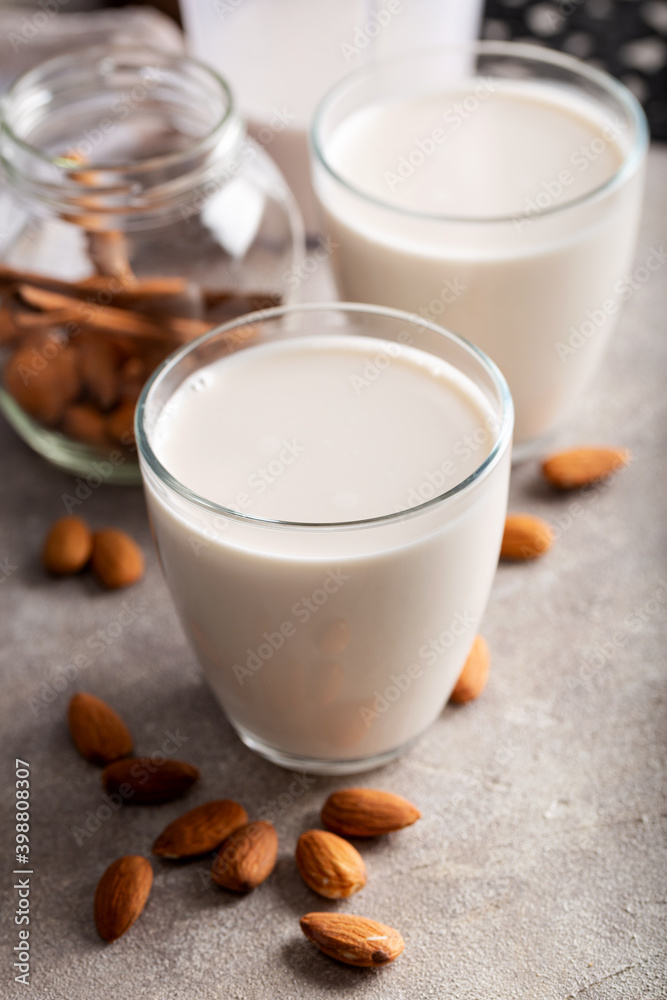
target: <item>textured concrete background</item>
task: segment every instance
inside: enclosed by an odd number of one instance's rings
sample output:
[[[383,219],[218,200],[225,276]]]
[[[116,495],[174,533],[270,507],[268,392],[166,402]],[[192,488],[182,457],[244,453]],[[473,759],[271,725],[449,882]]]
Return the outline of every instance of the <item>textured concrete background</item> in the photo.
[[[56,582],[46,579],[38,563],[42,538],[73,482],[30,453],[3,422],[0,556],[12,569],[2,584],[2,772],[11,791],[15,756],[30,761],[32,804],[31,986],[13,983],[13,813],[8,792],[2,809],[3,907],[0,996],[63,1000],[354,997],[555,1000],[656,1000],[667,996],[665,805],[664,795],[666,562],[665,558],[666,410],[665,267],[629,301],[595,390],[557,443],[600,442],[630,446],[635,462],[609,485],[592,492],[572,515],[573,496],[555,496],[542,485],[534,462],[515,470],[510,507],[540,513],[559,527],[557,545],[539,564],[500,567],[484,629],[493,653],[492,678],[482,700],[461,708],[447,708],[427,736],[404,759],[360,780],[409,796],[425,816],[415,827],[363,847],[370,882],[361,894],[336,906],[313,895],[297,876],[292,854],[298,833],[315,824],[324,797],[347,780],[315,778],[302,796],[294,797],[293,776],[257,758],[239,743],[212,698],[179,629],[152,550],[140,489],[101,487],[80,509],[93,525],[119,524],[140,539],[149,556],[145,580],[123,593],[103,593],[89,577]],[[144,915],[127,936],[112,946],[102,945],[92,923],[95,882],[110,861],[123,853],[147,853],[157,832],[184,809],[184,803],[117,811],[78,846],[72,831],[103,804],[98,771],[76,756],[64,725],[67,699],[75,689],[87,689],[112,702],[130,725],[140,752],[158,751],[170,731],[185,738],[180,755],[200,766],[204,778],[186,805],[228,795],[242,801],[252,816],[282,795],[275,812],[281,847],[277,870],[251,897],[237,899],[210,887],[205,862],[177,866],[155,861],[155,885]],[[396,926],[406,938],[405,953],[393,966],[378,972],[345,968],[319,954],[301,935],[297,918],[311,909],[337,909],[365,914]],[[647,206],[636,264],[665,239],[667,149],[651,153]],[[49,686],[99,629],[111,634],[125,617],[131,619],[66,689],[57,695]]]

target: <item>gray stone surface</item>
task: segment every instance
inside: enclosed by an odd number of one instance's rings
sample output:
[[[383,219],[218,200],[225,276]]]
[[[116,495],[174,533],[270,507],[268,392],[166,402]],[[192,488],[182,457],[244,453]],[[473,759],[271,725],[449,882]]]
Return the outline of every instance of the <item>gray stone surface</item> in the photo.
[[[559,527],[552,553],[534,565],[500,566],[484,628],[493,653],[492,678],[482,699],[463,708],[446,708],[437,724],[405,758],[360,780],[404,794],[420,805],[425,817],[415,827],[363,847],[371,878],[362,894],[337,906],[312,895],[296,874],[292,851],[299,832],[315,823],[324,796],[346,780],[316,778],[297,798],[292,775],[254,757],[234,736],[206,686],[179,629],[153,553],[140,489],[101,487],[80,508],[93,525],[119,524],[140,539],[148,555],[148,574],[138,586],[121,593],[103,593],[88,576],[54,583],[39,566],[40,542],[51,520],[63,513],[61,495],[72,490],[72,479],[45,465],[2,424],[0,557],[12,568],[2,583],[2,769],[8,791],[2,806],[3,907],[0,996],[64,1000],[354,997],[555,1000],[656,1000],[666,996],[664,739],[665,735],[664,649],[667,601],[665,551],[665,268],[628,302],[596,387],[557,443],[614,442],[632,447],[635,462],[609,485],[583,498],[553,495],[541,484],[536,463],[525,464],[513,475],[511,507],[540,513]],[[103,804],[98,771],[76,756],[64,725],[68,696],[85,688],[111,701],[128,722],[141,752],[158,750],[170,732],[183,734],[182,756],[200,766],[204,778],[187,805],[220,796],[238,797],[254,815],[282,795],[276,818],[282,849],[275,874],[248,898],[236,899],[209,886],[206,863],[179,865],[155,862],[155,885],[145,912],[128,936],[110,947],[98,941],[91,918],[95,883],[107,864],[122,853],[147,853],[155,834],[184,808],[181,803],[117,811],[78,846],[72,831]],[[337,909],[363,913],[397,926],[406,938],[405,954],[391,967],[378,972],[345,968],[317,953],[300,935],[298,917],[311,909]],[[32,804],[31,985],[13,983],[13,814],[10,797],[15,756],[30,762]],[[667,149],[651,154],[647,205],[637,255],[638,266],[664,238]],[[39,699],[80,652],[89,658],[86,667],[48,705]],[[99,629],[105,638],[97,651],[90,648]],[[125,607],[131,623],[115,627]]]

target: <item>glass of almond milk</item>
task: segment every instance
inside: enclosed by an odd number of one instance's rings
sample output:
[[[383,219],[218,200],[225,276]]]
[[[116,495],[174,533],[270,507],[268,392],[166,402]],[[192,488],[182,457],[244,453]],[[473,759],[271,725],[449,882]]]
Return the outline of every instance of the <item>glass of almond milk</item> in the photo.
[[[336,303],[278,307],[229,323],[175,353],[147,384],[137,409],[137,439],[148,506],[162,568],[183,625],[210,684],[233,727],[248,746],[279,765],[332,774],[366,770],[399,755],[433,723],[451,693],[480,625],[497,564],[507,503],[513,409],[506,382],[494,364],[476,348],[429,321],[388,308]]]
[[[515,459],[536,451],[573,415],[598,366],[622,302],[632,294],[624,277],[633,258],[642,198],[647,129],[642,109],[629,91],[605,73],[563,54],[524,44],[482,42],[467,46],[422,50],[378,62],[347,77],[321,102],[311,130],[313,177],[342,298],[409,310],[443,325],[479,345],[500,367],[510,386],[515,406]]]

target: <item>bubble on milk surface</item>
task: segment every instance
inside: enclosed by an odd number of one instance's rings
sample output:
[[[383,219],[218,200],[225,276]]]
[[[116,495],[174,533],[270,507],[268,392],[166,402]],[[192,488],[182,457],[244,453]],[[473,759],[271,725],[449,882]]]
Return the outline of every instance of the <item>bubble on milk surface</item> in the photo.
[[[191,392],[199,392],[211,387],[214,381],[211,373],[203,371],[205,372],[199,372],[191,377],[188,384],[188,390]]]

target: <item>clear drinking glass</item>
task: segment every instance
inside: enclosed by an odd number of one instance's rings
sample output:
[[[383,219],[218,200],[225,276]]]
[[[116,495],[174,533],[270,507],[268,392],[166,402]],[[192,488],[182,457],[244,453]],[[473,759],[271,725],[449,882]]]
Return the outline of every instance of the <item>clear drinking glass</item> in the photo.
[[[626,275],[633,257],[642,199],[644,163],[648,136],[643,110],[630,92],[609,75],[561,53],[524,44],[481,42],[472,45],[430,49],[377,62],[351,75],[334,87],[318,107],[311,134],[313,179],[327,234],[334,247],[333,262],[341,298],[410,310],[442,324],[480,346],[496,362],[507,379],[515,404],[515,458],[536,451],[570,417],[596,372],[622,302],[632,293]],[[540,135],[545,110],[532,117],[536,127],[519,149],[509,133],[517,123],[499,115],[512,93],[518,98],[513,107],[561,108],[562,125],[580,137],[570,146],[569,131],[562,148],[551,130]],[[507,164],[516,164],[510,174],[522,196],[499,212],[489,209],[489,192]],[[437,164],[477,129],[478,147],[456,163],[457,179],[444,191]],[[480,207],[457,209],[457,194],[476,184]],[[612,154],[615,162],[599,184],[592,179]],[[432,208],[434,197],[449,207],[441,212]],[[426,190],[429,208],[420,207]],[[418,117],[416,106],[429,110]]]
[[[137,409],[137,440],[148,507],[161,564],[178,613],[210,684],[234,729],[248,746],[277,764],[330,774],[364,770],[395,757],[421,735],[438,716],[461,671],[485,609],[497,563],[506,512],[513,414],[511,397],[500,371],[477,348],[430,322],[394,310],[354,304],[317,304],[278,307],[229,323],[176,353],[156,372],[144,390]],[[184,381],[217,360],[281,339],[332,336],[378,338],[383,349],[407,343],[461,371],[483,396],[488,415],[463,446],[480,456],[475,472],[448,490],[445,476],[433,469],[412,489],[409,509],[368,519],[333,523],[295,523],[261,517],[221,506],[175,479],[156,456],[153,440],[157,422]],[[225,460],[218,447],[216,461]]]

